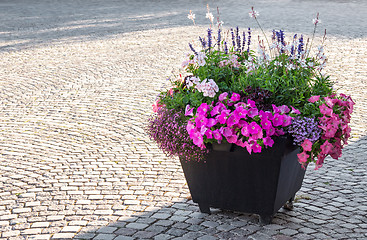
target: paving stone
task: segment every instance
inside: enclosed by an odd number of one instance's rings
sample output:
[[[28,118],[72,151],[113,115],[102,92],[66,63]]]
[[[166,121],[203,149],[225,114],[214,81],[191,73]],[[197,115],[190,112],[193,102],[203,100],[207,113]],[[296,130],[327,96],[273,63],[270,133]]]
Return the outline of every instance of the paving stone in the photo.
[[[99,233],[101,234],[97,234],[93,239],[104,240],[112,240],[116,238],[116,236],[117,235],[113,234]]]
[[[70,239],[74,237],[75,235],[75,233],[57,233],[53,235],[51,239]]]

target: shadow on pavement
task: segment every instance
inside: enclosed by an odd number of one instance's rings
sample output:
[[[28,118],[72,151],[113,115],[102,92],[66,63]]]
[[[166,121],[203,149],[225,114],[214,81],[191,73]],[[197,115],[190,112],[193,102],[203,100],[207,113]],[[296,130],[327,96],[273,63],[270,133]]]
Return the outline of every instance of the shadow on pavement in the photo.
[[[205,17],[207,2],[211,5],[213,14],[217,5],[220,9],[222,18],[225,27],[257,27],[256,23],[247,15],[252,5],[261,13],[259,19],[264,29],[270,30],[282,28],[288,32],[311,34],[313,30],[312,20],[319,11],[322,23],[318,32],[323,33],[323,28],[327,29],[329,34],[352,38],[364,37],[367,35],[364,29],[367,23],[364,13],[367,12],[367,3],[361,0],[349,1],[333,1],[311,0],[305,1],[293,0],[273,1],[267,0],[257,1],[253,0],[247,1],[230,0],[222,3],[213,0],[207,1],[178,1],[158,0],[154,1],[142,0],[130,1],[126,0],[122,1],[113,0],[99,1],[95,0],[87,1],[74,1],[68,0],[62,1],[17,0],[13,1],[0,1],[0,37],[4,43],[0,43],[0,51],[14,50],[46,44],[63,42],[84,41],[108,38],[120,34],[150,29],[158,29],[181,26],[189,26],[193,23],[186,17],[190,9],[196,14],[196,21],[198,25],[208,26],[209,21]]]
[[[345,147],[342,158],[338,160],[328,158],[325,164],[321,169],[314,171],[312,164],[308,168],[302,188],[297,194],[293,211],[280,209],[274,218],[272,224],[264,226],[258,225],[258,215],[252,214],[240,213],[211,208],[212,215],[200,213],[198,205],[190,200],[184,200],[159,207],[149,207],[143,212],[130,214],[123,210],[119,212],[120,216],[119,221],[115,222],[103,227],[91,227],[90,231],[79,233],[75,238],[88,239],[107,239],[119,236],[131,237],[131,239],[167,239],[175,237],[182,237],[182,239],[195,239],[201,237],[205,239],[219,238],[226,239],[245,239],[249,236],[253,239],[292,239],[329,238],[333,239],[348,238],[362,238],[367,236],[367,199],[365,192],[367,185],[367,163],[364,156],[367,149],[367,136]]]

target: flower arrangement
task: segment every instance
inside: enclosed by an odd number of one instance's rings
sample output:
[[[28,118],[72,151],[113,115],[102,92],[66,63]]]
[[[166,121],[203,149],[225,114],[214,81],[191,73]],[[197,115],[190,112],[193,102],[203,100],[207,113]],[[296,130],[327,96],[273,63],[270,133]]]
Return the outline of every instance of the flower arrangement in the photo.
[[[321,22],[318,15],[313,21],[314,29],[312,40],[304,39],[303,35],[295,35],[287,40],[283,30],[274,31],[269,42],[258,20],[259,13],[252,8],[249,14],[258,24],[265,37],[256,40],[257,51],[253,50],[253,31],[249,28],[241,33],[239,28],[224,30],[222,21],[217,16],[217,24],[214,24],[214,18],[208,7],[207,18],[212,22],[205,37],[199,37],[200,51],[190,43],[191,52],[182,64],[186,76],[181,75],[172,81],[173,87],[169,90],[161,92],[153,108],[156,113],[149,123],[149,134],[168,155],[178,155],[187,160],[202,160],[208,151],[208,144],[228,142],[246,148],[250,154],[260,153],[262,149],[272,147],[275,136],[288,135],[294,139],[294,144],[300,147],[301,153],[297,155],[299,162],[305,167],[311,162],[316,163],[316,169],[320,168],[328,155],[335,159],[339,159],[343,147],[350,136],[349,124],[354,103],[350,96],[336,93],[333,89],[329,76],[325,76],[322,71],[327,61],[324,51],[324,44],[326,37],[326,31],[321,43],[314,52],[311,51],[317,25]],[[191,11],[188,17],[195,23],[195,15]]]

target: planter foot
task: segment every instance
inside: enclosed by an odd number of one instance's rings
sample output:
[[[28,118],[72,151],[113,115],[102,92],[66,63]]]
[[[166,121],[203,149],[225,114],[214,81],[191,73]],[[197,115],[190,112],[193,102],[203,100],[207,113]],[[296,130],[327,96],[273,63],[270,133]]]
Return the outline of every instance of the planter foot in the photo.
[[[200,212],[204,213],[211,214],[210,208],[209,205],[201,203],[199,203],[199,206]]]
[[[273,215],[260,215],[259,218],[259,223],[262,225],[267,225],[271,223],[273,218]]]
[[[291,198],[288,202],[284,204],[283,208],[287,210],[293,210],[294,209],[293,202],[293,198]]]

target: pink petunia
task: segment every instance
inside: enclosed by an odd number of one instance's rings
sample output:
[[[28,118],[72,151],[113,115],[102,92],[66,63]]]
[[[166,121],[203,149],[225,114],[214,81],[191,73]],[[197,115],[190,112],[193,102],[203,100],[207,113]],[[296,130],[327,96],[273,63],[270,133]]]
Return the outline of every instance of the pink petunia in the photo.
[[[218,106],[213,107],[213,108],[210,113],[212,117],[213,115],[213,117],[219,114],[220,112],[220,106],[216,105]]]
[[[311,141],[309,139],[305,139],[303,143],[302,142],[301,146],[303,149],[303,150],[308,152],[312,151],[312,145],[313,145]]]
[[[324,104],[323,104],[319,106],[320,112],[325,115],[331,116],[333,112],[334,111],[330,108],[329,108]]]
[[[187,106],[186,104],[185,112],[185,116],[193,116],[193,109],[195,108],[190,108],[190,107],[189,103]]]
[[[321,152],[321,153],[326,155],[330,153],[329,152],[332,150],[332,146],[333,147],[331,143],[330,144],[327,140],[320,146]]]
[[[281,114],[285,114],[289,112],[290,112],[290,110],[288,106],[284,105],[280,106],[277,108],[279,109]]]
[[[161,104],[160,103],[160,99],[158,99],[155,104],[152,105],[153,111],[154,112],[156,112],[163,106],[165,105]]]
[[[225,92],[219,95],[219,101],[223,102],[221,101],[223,101],[227,98],[228,94],[229,93]]]
[[[234,133],[232,128],[228,127],[224,127],[223,130],[223,134],[222,132],[223,136],[228,137],[232,136]]]
[[[327,105],[328,106],[331,108],[333,108],[335,101],[332,101],[334,100],[328,97],[324,97],[325,102]]]
[[[292,109],[291,113],[296,114],[301,114],[301,112],[297,109],[295,109],[292,105],[291,108]]]
[[[280,113],[281,112],[279,108],[280,107],[278,107],[274,104],[272,104],[273,112],[276,113]]]
[[[309,156],[304,150],[302,153],[297,154],[298,158],[298,161],[301,163],[306,163]]]
[[[313,96],[308,99],[309,102],[313,103],[319,100],[320,99],[320,95],[316,95],[318,96]]]

